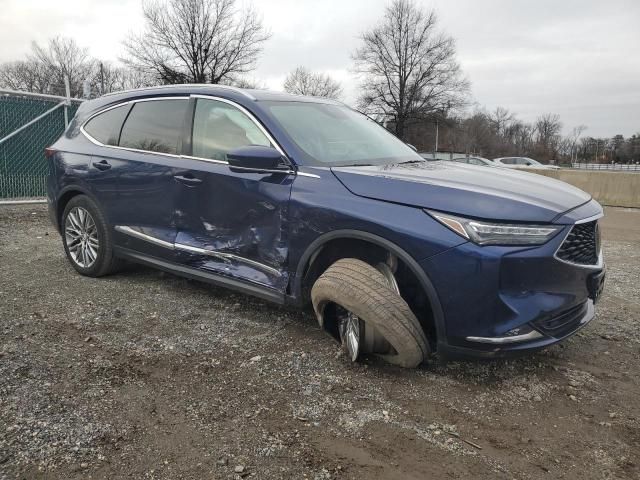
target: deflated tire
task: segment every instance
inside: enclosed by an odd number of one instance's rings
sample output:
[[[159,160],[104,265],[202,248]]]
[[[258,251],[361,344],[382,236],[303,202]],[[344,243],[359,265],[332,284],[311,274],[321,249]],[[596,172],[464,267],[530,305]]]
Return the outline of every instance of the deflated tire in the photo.
[[[392,352],[378,355],[390,363],[407,368],[413,368],[419,365],[429,354],[428,342],[418,320],[402,297],[393,291],[385,277],[374,267],[360,260],[346,257],[335,262],[317,279],[310,293],[314,309],[320,325],[324,328],[324,315],[328,305],[334,304],[353,314],[364,323],[364,328],[375,328],[392,347]]]

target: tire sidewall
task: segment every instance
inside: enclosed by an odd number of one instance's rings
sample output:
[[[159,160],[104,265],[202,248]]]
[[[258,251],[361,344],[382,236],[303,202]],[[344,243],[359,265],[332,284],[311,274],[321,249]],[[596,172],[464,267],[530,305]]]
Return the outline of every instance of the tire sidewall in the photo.
[[[104,217],[95,202],[85,195],[78,195],[69,201],[64,210],[61,221],[62,239],[65,253],[69,261],[75,270],[83,275],[90,276],[99,276],[111,259],[112,254],[111,249],[111,244],[107,227]],[[76,207],[81,207],[88,211],[92,218],[96,226],[98,237],[98,249],[96,261],[89,267],[83,267],[76,263],[70,254],[67,243],[65,230],[67,217],[72,209]]]

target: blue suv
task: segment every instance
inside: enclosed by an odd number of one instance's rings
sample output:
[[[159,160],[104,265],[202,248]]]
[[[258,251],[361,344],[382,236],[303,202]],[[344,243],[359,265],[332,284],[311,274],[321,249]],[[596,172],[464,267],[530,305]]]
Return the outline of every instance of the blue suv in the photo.
[[[490,357],[542,349],[574,333],[594,318],[594,304],[601,292],[605,274],[598,224],[603,208],[586,193],[564,183],[533,174],[447,162],[427,162],[412,149],[376,123],[340,103],[322,99],[212,85],[178,85],[121,92],[83,103],[64,135],[45,152],[49,160],[48,203],[52,221],[60,231],[68,261],[80,274],[96,277],[114,272],[122,261],[132,261],[243,292],[277,303],[302,307],[311,304],[321,327],[342,343],[352,361],[366,354],[375,354],[396,365],[413,368],[433,354]]]

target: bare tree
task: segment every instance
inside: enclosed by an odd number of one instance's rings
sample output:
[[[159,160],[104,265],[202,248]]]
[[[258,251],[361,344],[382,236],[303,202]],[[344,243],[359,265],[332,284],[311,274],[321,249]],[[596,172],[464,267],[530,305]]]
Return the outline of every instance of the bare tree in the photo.
[[[222,84],[240,88],[249,89],[259,89],[263,90],[268,89],[268,85],[261,80],[253,77],[245,76],[233,76],[225,79],[220,82]]]
[[[538,117],[535,123],[535,127],[537,139],[538,153],[539,156],[546,159],[550,159],[556,156],[558,148],[562,126],[559,115],[548,113]]]
[[[86,79],[90,78],[95,64],[89,56],[87,49],[79,46],[73,39],[65,37],[55,37],[49,41],[46,46],[41,46],[35,42],[32,45],[32,54],[28,56],[28,60],[41,66],[50,77],[51,82],[48,93],[59,95],[65,95],[65,77],[69,78],[71,96],[76,97],[82,95],[83,84]]]
[[[111,92],[152,86],[158,83],[156,80],[140,71],[107,62],[96,62],[96,67],[89,81],[90,91],[90,97],[97,97]]]
[[[341,84],[326,74],[313,72],[302,66],[299,66],[287,75],[283,87],[286,92],[299,95],[307,95],[319,97],[325,97],[337,99],[341,97],[343,90]]]
[[[15,90],[39,93],[50,93],[51,79],[47,69],[43,65],[36,61],[30,60],[18,60],[20,61],[6,62],[0,66],[0,87]]]
[[[515,118],[513,114],[507,109],[503,107],[497,107],[492,113],[488,115],[488,120],[489,120],[496,135],[504,136],[506,133],[508,128]]]
[[[138,35],[133,35],[124,43],[128,56],[124,61],[130,66],[157,77],[163,83],[218,83],[234,75],[242,75],[253,70],[263,44],[269,37],[255,11],[248,9],[241,12],[236,6],[236,0],[151,0],[142,4],[146,26],[145,31]]]
[[[455,58],[455,44],[452,38],[436,31],[437,18],[434,11],[420,9],[410,0],[395,0],[387,9],[381,22],[371,30],[362,35],[362,43],[353,56],[355,63],[355,71],[363,77],[362,89],[363,93],[359,101],[359,107],[366,112],[394,125],[395,132],[400,138],[404,138],[407,125],[410,121],[431,116],[445,115],[450,110],[463,104],[469,86]]]
[[[79,46],[73,39],[64,37],[54,37],[44,47],[35,42],[32,43],[32,51],[25,60],[6,63],[0,66],[0,85],[6,88],[65,96],[65,76],[69,79],[71,96],[80,96],[82,92],[83,81],[91,77],[95,62],[90,58],[86,49]]]

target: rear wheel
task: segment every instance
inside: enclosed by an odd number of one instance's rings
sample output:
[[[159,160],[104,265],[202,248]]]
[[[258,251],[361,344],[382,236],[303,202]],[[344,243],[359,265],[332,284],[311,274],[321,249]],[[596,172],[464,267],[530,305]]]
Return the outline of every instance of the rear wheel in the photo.
[[[316,281],[311,292],[312,302],[320,324],[324,327],[325,317],[328,308],[333,308],[338,332],[343,345],[352,361],[356,361],[362,354],[375,354],[396,365],[412,368],[422,363],[429,353],[428,343],[418,320],[400,294],[393,275],[386,265],[376,268],[358,259],[348,258],[339,260],[329,267]]]
[[[83,194],[72,198],[66,206],[62,216],[62,236],[65,252],[70,263],[79,273],[87,276],[98,277],[114,272],[119,267],[120,261],[113,255],[112,241],[109,229],[104,216],[97,205],[88,197]]]

